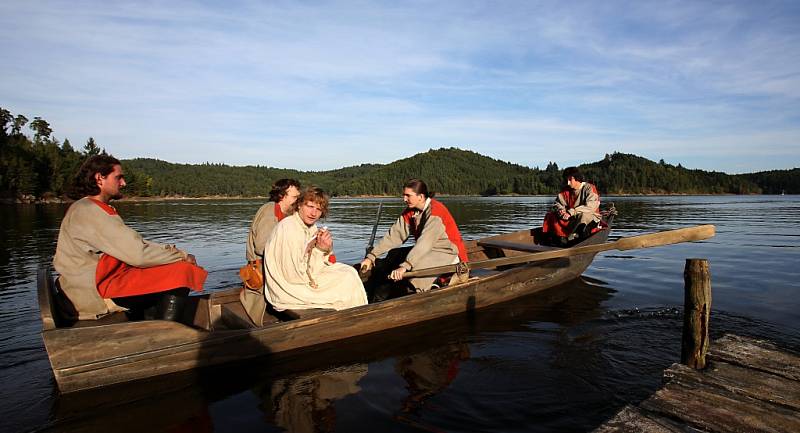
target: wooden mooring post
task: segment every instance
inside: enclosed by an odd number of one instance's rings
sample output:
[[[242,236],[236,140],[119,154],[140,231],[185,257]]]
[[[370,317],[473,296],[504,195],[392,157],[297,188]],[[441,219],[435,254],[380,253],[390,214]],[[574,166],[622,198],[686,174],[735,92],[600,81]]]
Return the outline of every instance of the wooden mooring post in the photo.
[[[681,363],[696,369],[703,369],[706,365],[706,357],[709,345],[709,324],[711,301],[711,280],[708,259],[687,259],[684,271],[685,294],[683,327],[682,336]]]

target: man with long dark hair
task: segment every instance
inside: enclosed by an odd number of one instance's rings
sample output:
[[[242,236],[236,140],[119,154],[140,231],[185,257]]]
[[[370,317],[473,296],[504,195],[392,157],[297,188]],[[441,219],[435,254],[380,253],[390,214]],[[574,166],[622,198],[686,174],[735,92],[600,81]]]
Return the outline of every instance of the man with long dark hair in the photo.
[[[96,319],[110,312],[127,310],[130,319],[156,318],[177,321],[181,315],[185,298],[190,289],[200,291],[208,273],[197,265],[194,256],[171,245],[160,244],[144,240],[139,233],[125,225],[115,208],[109,205],[110,200],[122,198],[121,190],[126,184],[120,160],[108,155],[94,155],[84,162],[76,176],[73,193],[81,198],[69,207],[61,225],[53,264],[59,275],[59,285],[74,308],[77,319]]]
[[[291,213],[295,202],[300,194],[301,185],[296,179],[278,179],[273,185],[269,193],[269,202],[261,206],[257,212],[253,220],[249,231],[246,250],[246,258],[249,263],[263,258],[265,244],[274,226],[286,216]]]
[[[388,272],[389,280],[402,281],[405,273],[411,270],[467,262],[468,258],[458,227],[448,209],[440,202],[432,198],[426,183],[419,179],[410,179],[404,184],[403,199],[407,206],[395,222],[388,232],[360,264],[361,272],[365,273],[373,268],[378,257],[388,252],[387,256],[371,278],[371,282],[375,280],[375,276]],[[422,277],[409,280],[415,292],[429,291],[437,277]],[[413,235],[416,241],[414,246],[409,248],[397,248]],[[457,278],[466,279],[468,275],[458,275]]]

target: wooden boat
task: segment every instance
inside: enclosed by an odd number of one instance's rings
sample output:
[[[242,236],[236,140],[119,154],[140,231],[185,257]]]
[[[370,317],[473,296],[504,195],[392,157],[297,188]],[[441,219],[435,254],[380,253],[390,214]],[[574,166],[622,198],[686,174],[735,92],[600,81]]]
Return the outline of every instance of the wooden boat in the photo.
[[[191,297],[194,306],[188,310],[195,327],[176,322],[156,320],[127,322],[121,313],[96,321],[67,322],[60,313],[58,289],[48,269],[39,269],[38,294],[43,327],[42,334],[57,384],[63,394],[274,354],[290,352],[341,340],[346,351],[346,339],[467,312],[547,289],[579,277],[594,259],[596,251],[576,255],[474,272],[469,281],[424,293],[415,294],[340,311],[317,311],[287,322],[270,314],[262,327],[252,327],[240,303],[237,288]],[[510,258],[538,251],[547,252],[558,248],[541,245],[542,229],[536,228],[465,242],[471,262],[497,258]],[[570,248],[602,245],[607,240],[611,227],[605,227]]]
[[[192,422],[212,404],[244,392],[264,400],[262,408],[278,409],[271,402],[269,393],[261,394],[251,390],[270,390],[277,383],[322,372],[371,363],[393,358],[396,365],[403,364],[404,358],[461,345],[476,333],[528,332],[531,322],[547,322],[567,327],[600,317],[604,314],[603,302],[611,298],[616,289],[606,283],[583,276],[542,293],[536,293],[483,309],[476,314],[464,314],[445,317],[409,326],[351,338],[344,344],[338,340],[295,353],[278,354],[258,359],[227,364],[67,394],[55,400],[50,416],[49,426],[41,432],[83,433],[96,431],[113,424],[115,433],[140,433],[144,431],[179,431],[175,426]],[[306,406],[294,406],[297,411],[304,411]]]

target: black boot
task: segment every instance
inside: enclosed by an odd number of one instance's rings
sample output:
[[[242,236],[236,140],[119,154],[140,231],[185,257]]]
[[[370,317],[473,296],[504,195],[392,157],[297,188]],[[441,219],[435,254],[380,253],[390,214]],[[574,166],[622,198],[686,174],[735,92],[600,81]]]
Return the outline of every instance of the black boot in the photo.
[[[182,317],[183,311],[186,304],[186,298],[189,292],[185,289],[176,289],[163,294],[158,304],[156,316],[156,319],[174,321],[180,322]]]

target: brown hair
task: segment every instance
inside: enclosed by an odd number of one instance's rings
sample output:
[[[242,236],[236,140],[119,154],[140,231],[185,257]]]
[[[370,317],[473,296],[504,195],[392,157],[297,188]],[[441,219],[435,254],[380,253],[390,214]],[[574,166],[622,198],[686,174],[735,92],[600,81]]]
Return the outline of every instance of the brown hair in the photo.
[[[279,202],[286,196],[288,188],[293,186],[299,190],[300,190],[301,186],[297,180],[289,178],[283,178],[285,179],[280,179],[273,183],[271,191],[269,193],[269,200],[273,202]]]
[[[584,176],[578,168],[573,166],[574,167],[568,167],[563,170],[562,174],[562,178],[565,182],[569,177],[573,177],[577,181],[582,182],[586,181],[585,180]]]
[[[93,196],[100,193],[95,174],[100,173],[101,176],[106,176],[112,172],[117,165],[121,165],[120,161],[112,156],[100,154],[89,157],[80,167],[74,179],[71,191],[69,195],[76,199],[88,196]]]
[[[318,187],[312,185],[303,190],[294,205],[294,211],[298,210],[300,206],[310,201],[316,204],[320,207],[322,213],[321,218],[323,218],[327,215],[329,206],[329,198],[328,194]]]
[[[419,195],[423,195],[427,198],[433,197],[433,193],[429,193],[428,187],[426,183],[418,178],[413,178],[406,181],[403,187],[404,189],[407,188],[411,189],[414,193]]]

